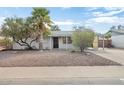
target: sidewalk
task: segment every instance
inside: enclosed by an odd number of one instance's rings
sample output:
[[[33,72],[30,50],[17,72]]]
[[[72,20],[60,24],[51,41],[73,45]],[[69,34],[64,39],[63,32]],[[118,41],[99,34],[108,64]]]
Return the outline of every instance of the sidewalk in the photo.
[[[124,66],[89,66],[78,66],[72,67],[68,66],[70,67],[1,67],[0,70],[0,84],[124,84]]]

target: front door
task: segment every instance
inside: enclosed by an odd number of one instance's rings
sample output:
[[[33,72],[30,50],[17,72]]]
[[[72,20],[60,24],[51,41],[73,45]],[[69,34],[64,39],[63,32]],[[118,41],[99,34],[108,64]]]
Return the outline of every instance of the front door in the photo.
[[[58,37],[53,37],[53,48],[59,48],[58,39]]]

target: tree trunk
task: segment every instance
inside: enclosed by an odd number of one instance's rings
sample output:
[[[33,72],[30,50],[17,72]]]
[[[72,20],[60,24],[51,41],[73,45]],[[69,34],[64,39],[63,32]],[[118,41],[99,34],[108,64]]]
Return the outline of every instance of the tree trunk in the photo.
[[[17,43],[21,46],[27,46],[29,50],[30,49],[33,49],[28,43],[24,42],[14,41]]]
[[[27,45],[29,50],[32,50],[33,49],[28,43]]]
[[[84,53],[84,48],[82,47],[80,47],[81,54],[83,51]]]
[[[13,36],[13,41],[20,45],[21,46],[27,46],[29,50],[30,49],[34,49],[30,46],[32,45],[30,45],[25,41],[27,40],[23,41],[22,39],[20,40],[16,40]]]
[[[39,49],[42,50],[43,50],[43,33],[42,31],[39,39]]]
[[[80,48],[81,54],[83,52],[83,48],[81,46]]]

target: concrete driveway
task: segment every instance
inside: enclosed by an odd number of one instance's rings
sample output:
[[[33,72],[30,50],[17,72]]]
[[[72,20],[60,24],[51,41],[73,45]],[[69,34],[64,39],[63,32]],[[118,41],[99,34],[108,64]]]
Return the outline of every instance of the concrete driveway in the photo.
[[[94,53],[97,55],[98,55],[111,60],[119,63],[123,65],[124,65],[124,50],[122,49],[106,48],[104,50],[101,48],[99,48],[98,51],[91,51]]]

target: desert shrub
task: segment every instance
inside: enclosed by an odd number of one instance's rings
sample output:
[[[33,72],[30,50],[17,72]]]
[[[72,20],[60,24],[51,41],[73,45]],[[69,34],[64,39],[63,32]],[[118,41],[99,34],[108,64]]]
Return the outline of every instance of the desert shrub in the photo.
[[[85,48],[86,50],[87,47],[91,47],[93,43],[95,34],[91,29],[85,29],[81,31],[77,31],[73,32],[72,39],[72,41],[73,45],[81,49],[79,50],[82,52],[83,52]]]
[[[0,39],[0,46],[5,46],[7,48],[11,48],[12,44],[12,41],[11,40],[7,38],[2,38],[4,39]]]

